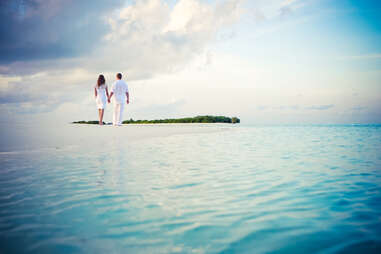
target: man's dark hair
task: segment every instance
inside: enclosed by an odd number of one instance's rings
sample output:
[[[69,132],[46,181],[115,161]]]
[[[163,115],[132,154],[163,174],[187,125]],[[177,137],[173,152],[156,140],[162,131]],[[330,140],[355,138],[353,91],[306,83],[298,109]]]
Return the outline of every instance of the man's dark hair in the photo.
[[[118,73],[117,76],[118,79],[122,79],[122,74],[120,73]]]

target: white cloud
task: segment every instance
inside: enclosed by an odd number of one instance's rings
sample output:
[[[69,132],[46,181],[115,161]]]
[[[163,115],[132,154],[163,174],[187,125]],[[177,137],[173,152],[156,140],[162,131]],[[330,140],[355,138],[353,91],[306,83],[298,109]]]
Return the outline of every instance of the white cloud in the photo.
[[[105,57],[93,59],[92,65],[95,69],[104,70],[119,70],[128,72],[130,79],[141,79],[150,78],[157,74],[166,73],[180,70],[196,56],[204,52],[207,45],[215,39],[218,32],[237,21],[241,15],[240,0],[227,0],[214,5],[197,0],[179,0],[172,9],[166,3],[159,0],[144,0],[122,9],[108,20],[112,31],[104,37],[108,43],[101,55]]]
[[[79,103],[84,98],[84,92],[90,93],[91,80],[97,78],[91,76],[91,74],[83,69],[77,68],[75,69],[41,72],[29,75],[9,77],[0,76],[0,103],[3,107],[7,107],[9,112],[18,113],[34,113],[49,112],[55,110],[60,104],[72,101]],[[87,89],[83,91],[84,85],[88,84]]]
[[[156,75],[171,73],[182,69],[197,56],[205,53],[207,47],[216,37],[217,33],[238,20],[241,14],[240,7],[241,0],[227,0],[214,4],[206,3],[200,0],[180,0],[172,8],[164,0],[142,0],[120,9],[103,18],[108,24],[110,29],[108,34],[100,35],[99,48],[90,55],[76,58],[32,61],[21,61],[1,66],[1,70],[9,75],[0,77],[1,104],[7,104],[12,112],[33,112],[33,107],[38,111],[47,111],[55,109],[57,105],[70,101],[83,105],[83,98],[88,98],[92,91],[92,85],[95,81],[99,73],[104,73],[109,84],[110,84],[116,72],[122,72],[129,81],[152,78]]]
[[[369,54],[357,55],[342,57],[339,59],[347,59],[351,60],[349,59],[356,60],[376,60],[381,59],[381,55],[380,53],[376,53],[374,54]]]

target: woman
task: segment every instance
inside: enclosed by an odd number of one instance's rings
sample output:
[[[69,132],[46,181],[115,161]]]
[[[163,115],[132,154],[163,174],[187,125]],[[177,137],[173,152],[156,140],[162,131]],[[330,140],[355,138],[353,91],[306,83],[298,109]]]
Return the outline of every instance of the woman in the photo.
[[[105,83],[105,79],[103,75],[99,75],[97,82],[97,84],[94,89],[97,107],[99,112],[99,125],[103,125],[103,120],[104,110],[106,106],[106,103],[109,99],[109,95],[108,91],[107,86]]]

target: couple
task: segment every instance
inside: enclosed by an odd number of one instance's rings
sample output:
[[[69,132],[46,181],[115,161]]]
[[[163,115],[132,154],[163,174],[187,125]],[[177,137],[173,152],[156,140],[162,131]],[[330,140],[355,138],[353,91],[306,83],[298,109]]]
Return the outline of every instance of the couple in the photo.
[[[99,75],[97,83],[94,89],[96,102],[99,113],[99,124],[103,126],[103,120],[104,110],[106,106],[106,99],[109,104],[111,99],[115,94],[114,99],[113,126],[120,126],[122,122],[122,118],[125,102],[129,105],[129,95],[127,83],[122,80],[122,74],[118,73],[116,76],[116,80],[113,84],[111,88],[111,93],[109,94],[105,79],[103,75]]]

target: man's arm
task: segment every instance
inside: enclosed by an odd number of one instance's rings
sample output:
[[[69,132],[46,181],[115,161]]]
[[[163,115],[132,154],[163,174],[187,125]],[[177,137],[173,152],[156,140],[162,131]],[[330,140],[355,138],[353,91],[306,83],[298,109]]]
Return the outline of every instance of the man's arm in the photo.
[[[128,105],[129,103],[129,92],[126,92],[127,102]]]
[[[97,92],[96,88],[94,88],[95,96],[96,98],[97,96]]]

